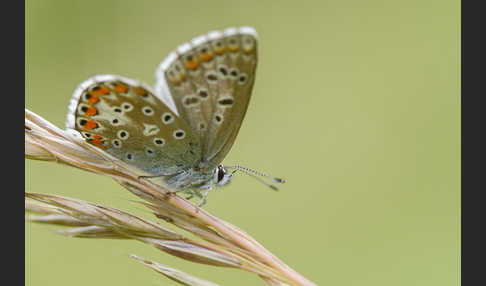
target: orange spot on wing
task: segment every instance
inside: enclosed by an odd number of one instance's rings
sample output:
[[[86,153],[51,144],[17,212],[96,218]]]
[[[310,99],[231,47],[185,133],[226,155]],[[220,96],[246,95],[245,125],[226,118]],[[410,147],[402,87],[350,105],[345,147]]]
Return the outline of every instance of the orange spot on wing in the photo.
[[[85,111],[85,115],[92,116],[97,114],[97,109],[92,106],[91,106]]]
[[[109,93],[109,89],[107,87],[103,87],[95,90],[92,90],[91,94],[92,96],[101,95],[105,95]]]
[[[220,49],[215,49],[214,52],[218,55],[220,55],[224,53],[225,52],[225,48],[218,48]]]
[[[119,92],[124,93],[128,90],[128,87],[126,85],[119,83],[114,86],[115,91]]]
[[[252,54],[253,53],[253,49],[247,49],[249,50],[244,50],[244,53],[247,54]]]
[[[148,91],[142,88],[138,88],[138,87],[134,89],[135,93],[143,97],[149,96],[148,95]]]
[[[90,130],[98,127],[98,124],[93,120],[88,120],[83,126],[84,129],[86,130]]]
[[[239,47],[237,46],[235,47],[231,47],[227,48],[232,52],[234,52],[238,51]]]
[[[211,60],[212,58],[212,54],[210,53],[205,53],[200,55],[200,60],[206,62]]]
[[[183,82],[184,78],[185,80],[186,74],[185,72],[182,72],[178,75],[180,76],[174,76],[169,79],[176,85],[179,85],[182,80]]]
[[[175,85],[178,85],[179,84],[181,80],[178,78],[173,78],[172,81]]]
[[[98,102],[99,101],[99,97],[91,94],[89,98],[88,97],[88,102],[92,104],[94,104]]]
[[[90,140],[90,142],[91,143],[97,146],[98,147],[105,148],[104,143],[102,140],[98,139],[94,139]]]
[[[189,69],[193,70],[197,68],[199,64],[197,60],[189,60],[191,61],[186,61],[185,63],[185,67]]]

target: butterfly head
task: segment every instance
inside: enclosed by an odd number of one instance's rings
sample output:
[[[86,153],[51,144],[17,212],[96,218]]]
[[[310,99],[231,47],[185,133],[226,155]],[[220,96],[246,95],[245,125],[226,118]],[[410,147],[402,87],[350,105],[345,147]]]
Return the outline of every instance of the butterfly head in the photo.
[[[220,187],[226,185],[232,181],[233,175],[234,172],[231,172],[231,173],[226,170],[223,165],[219,165],[215,170],[214,168],[213,177],[213,184],[214,182],[215,186]]]

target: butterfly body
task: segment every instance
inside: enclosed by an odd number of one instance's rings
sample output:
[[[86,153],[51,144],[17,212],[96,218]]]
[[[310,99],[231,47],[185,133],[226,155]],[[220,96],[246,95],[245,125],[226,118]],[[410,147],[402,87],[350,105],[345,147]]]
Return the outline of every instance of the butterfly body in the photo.
[[[250,27],[228,28],[222,32],[216,31],[194,38],[191,42],[181,45],[164,60],[157,68],[155,90],[143,83],[117,75],[98,75],[83,82],[74,92],[67,117],[67,128],[97,147],[101,148],[151,177],[160,177],[167,187],[174,190],[183,190],[192,195],[205,198],[199,190],[206,190],[206,194],[214,186],[223,186],[231,181],[232,173],[228,173],[220,164],[232,146],[245,115],[250,98],[255,76],[257,57],[257,33]]]

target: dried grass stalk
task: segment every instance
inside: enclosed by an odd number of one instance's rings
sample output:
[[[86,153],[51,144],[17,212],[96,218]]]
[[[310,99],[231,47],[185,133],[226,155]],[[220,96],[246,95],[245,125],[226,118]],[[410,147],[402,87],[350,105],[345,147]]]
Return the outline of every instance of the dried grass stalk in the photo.
[[[149,260],[143,259],[135,255],[129,255],[133,258],[139,262],[149,267],[171,279],[184,285],[193,286],[219,286],[219,285],[209,281],[198,278],[183,272],[163,265]]]
[[[193,262],[240,269],[257,274],[270,285],[316,285],[290,268],[243,231],[195,206],[188,201],[145,179],[139,179],[141,173],[118,159],[59,128],[26,109],[25,114],[25,158],[37,160],[52,161],[108,176],[116,180],[129,191],[143,200],[141,204],[153,211],[155,216],[179,228],[191,232],[203,241],[196,241],[188,238],[159,224],[116,209],[61,196],[26,193],[26,210],[41,214],[36,216],[29,216],[29,221],[74,227],[60,232],[64,235],[89,238],[108,238],[131,239],[147,243],[167,253]],[[150,261],[135,258],[140,262],[185,285],[217,285]]]

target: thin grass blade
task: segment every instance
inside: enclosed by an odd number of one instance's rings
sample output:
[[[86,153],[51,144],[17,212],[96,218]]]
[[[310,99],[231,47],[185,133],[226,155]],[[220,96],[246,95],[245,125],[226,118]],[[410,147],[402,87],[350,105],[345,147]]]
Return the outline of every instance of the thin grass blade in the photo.
[[[183,285],[190,286],[219,286],[219,285],[209,281],[193,276],[179,270],[165,266],[156,262],[141,258],[135,255],[129,255],[134,259],[142,264],[147,266],[164,275],[170,279],[179,283]]]

